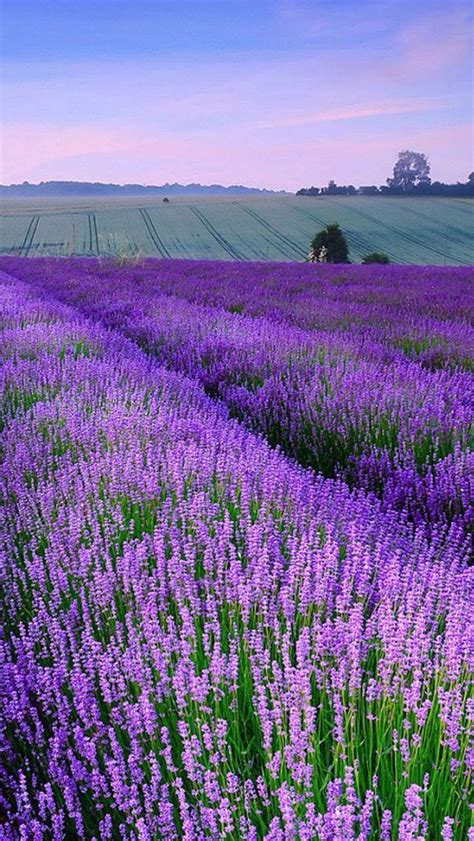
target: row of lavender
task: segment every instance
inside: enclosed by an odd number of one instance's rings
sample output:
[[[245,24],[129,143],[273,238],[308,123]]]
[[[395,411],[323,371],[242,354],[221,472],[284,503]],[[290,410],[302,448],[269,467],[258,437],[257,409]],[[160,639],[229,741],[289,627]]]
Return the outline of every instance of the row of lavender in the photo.
[[[41,288],[45,287],[86,314],[129,337],[164,364],[197,380],[209,394],[221,398],[233,415],[303,464],[330,478],[340,477],[350,485],[377,494],[386,509],[402,510],[414,523],[425,525],[429,534],[452,524],[469,534],[474,523],[473,380],[471,372],[474,346],[472,279],[469,269],[442,269],[311,266],[209,264],[147,261],[143,265],[120,268],[91,261],[12,262],[5,264]]]
[[[5,503],[1,579],[5,619],[1,642],[1,806],[6,817],[0,831],[6,839],[144,839],[263,838],[268,841],[366,839],[462,838],[469,831],[468,797],[472,758],[468,748],[472,711],[466,693],[472,632],[472,581],[457,532],[427,541],[423,530],[411,530],[362,494],[351,494],[343,483],[319,479],[291,462],[234,422],[189,379],[162,368],[120,334],[89,322],[45,291],[38,295],[15,278],[3,276],[0,286],[2,324],[2,497]]]

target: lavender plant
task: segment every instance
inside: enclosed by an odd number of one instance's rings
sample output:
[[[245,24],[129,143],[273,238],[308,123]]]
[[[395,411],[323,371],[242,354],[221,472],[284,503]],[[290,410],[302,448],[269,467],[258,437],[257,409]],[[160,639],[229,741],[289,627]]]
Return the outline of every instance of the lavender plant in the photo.
[[[37,282],[99,322],[121,332],[164,365],[189,375],[228,407],[229,413],[297,460],[328,478],[338,478],[378,496],[387,510],[397,508],[430,533],[453,523],[472,534],[474,481],[472,457],[474,392],[471,371],[474,343],[471,322],[472,285],[469,270],[393,267],[350,267],[336,270],[334,266],[245,266],[148,261],[136,268],[99,267],[95,261],[5,261],[32,283]],[[447,282],[450,294],[441,293]]]
[[[167,300],[148,289],[141,305],[141,274],[135,281],[136,323],[117,267],[115,312],[107,273],[77,262],[26,266],[10,262],[7,267],[26,278],[0,275],[2,379],[2,461],[0,479],[4,513],[0,581],[3,616],[1,641],[1,831],[7,839],[202,839],[399,839],[465,837],[469,827],[472,708],[467,687],[472,676],[472,573],[466,565],[466,542],[459,524],[426,532],[364,492],[306,470],[230,417],[225,400],[206,395],[198,375],[205,341],[214,377],[218,368],[215,331],[225,331],[225,386],[230,388],[227,371],[258,371],[265,381],[244,386],[251,395],[287,372],[293,333],[281,349],[263,319],[249,338],[245,316],[214,312],[215,326],[188,321],[196,351],[192,365],[180,324],[168,343],[154,324]],[[313,352],[310,330],[293,363],[299,378]],[[436,462],[439,488],[450,474],[450,454]],[[102,282],[103,313],[90,292]],[[144,322],[146,301],[154,302],[149,322]],[[324,353],[332,360],[332,337]],[[348,353],[349,366],[362,357]],[[463,427],[462,411],[452,428]]]

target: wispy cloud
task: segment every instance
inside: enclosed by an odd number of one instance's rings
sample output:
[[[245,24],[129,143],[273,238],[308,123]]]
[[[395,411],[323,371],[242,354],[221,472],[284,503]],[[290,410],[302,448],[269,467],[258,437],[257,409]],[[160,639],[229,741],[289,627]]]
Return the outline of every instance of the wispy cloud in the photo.
[[[329,179],[372,182],[386,178],[399,148],[415,146],[431,157],[434,177],[449,180],[464,177],[470,154],[469,136],[459,128],[468,113],[472,76],[469,60],[469,7],[456,0],[377,0],[343,0],[331,4],[324,0],[266,0],[265,38],[258,51],[243,38],[239,49],[233,40],[231,50],[224,26],[219,29],[217,13],[206,22],[215,35],[212,50],[198,40],[177,55],[145,55],[137,46],[120,60],[114,55],[92,58],[81,42],[69,57],[37,55],[28,60],[4,62],[2,181],[68,178],[127,181],[205,180],[240,181],[269,186],[294,188],[309,182],[323,184]],[[239,4],[247,10],[250,27],[252,2]],[[436,130],[441,124],[448,134],[441,136]]]
[[[271,137],[241,133],[213,132],[197,137],[136,130],[112,131],[106,127],[78,126],[64,130],[59,126],[18,125],[7,127],[6,137],[8,150],[4,158],[5,169],[3,179],[10,181],[60,179],[95,180],[123,182],[158,183],[175,180],[185,182],[200,180],[207,183],[242,183],[293,190],[310,183],[324,185],[333,177],[341,183],[383,183],[391,171],[398,151],[406,146],[429,153],[434,178],[448,179],[465,178],[473,166],[470,151],[471,125],[466,122],[428,128],[420,126],[408,132],[401,127],[364,133],[346,132],[330,136],[296,138],[284,131]]]
[[[408,99],[404,101],[377,102],[351,106],[346,108],[311,112],[310,108],[305,114],[289,114],[283,117],[277,117],[259,124],[259,128],[286,128],[302,126],[308,126],[319,123],[343,121],[412,113],[419,113],[449,109],[453,102],[447,99],[415,100]]]
[[[372,37],[390,29],[390,13],[386,7],[391,4],[380,0],[368,4],[345,2],[329,3],[325,0],[282,0],[278,5],[278,17],[281,25],[299,35],[301,40],[313,39],[323,50],[331,45],[348,37],[352,41],[359,36]]]
[[[397,70],[399,75],[409,78],[419,79],[420,76],[433,79],[433,75],[442,75],[449,74],[472,56],[473,40],[473,8],[471,4],[454,2],[441,9],[434,3],[426,14],[402,26],[395,36]]]

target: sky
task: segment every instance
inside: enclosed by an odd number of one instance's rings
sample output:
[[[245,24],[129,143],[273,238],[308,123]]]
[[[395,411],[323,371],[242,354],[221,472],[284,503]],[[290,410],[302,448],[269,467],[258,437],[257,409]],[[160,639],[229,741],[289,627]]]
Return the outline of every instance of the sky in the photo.
[[[473,109],[472,4],[459,0],[181,0],[1,0],[1,183],[71,180],[156,184],[167,182],[239,184],[294,191],[302,186],[324,186],[330,178],[341,184],[382,184],[390,174],[399,151],[407,148],[427,154],[433,180],[464,181],[474,168],[472,126]]]

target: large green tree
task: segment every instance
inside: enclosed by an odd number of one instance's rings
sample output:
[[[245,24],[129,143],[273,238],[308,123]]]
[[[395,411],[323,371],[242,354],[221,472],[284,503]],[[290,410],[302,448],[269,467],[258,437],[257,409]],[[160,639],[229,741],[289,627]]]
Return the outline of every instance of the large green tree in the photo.
[[[325,229],[316,234],[311,243],[311,247],[309,260],[313,262],[344,263],[349,263],[349,251],[347,241],[338,223],[328,224]]]
[[[400,190],[404,192],[410,192],[416,186],[420,184],[425,184],[427,185],[431,183],[430,174],[430,166],[426,156],[424,154],[408,150],[404,150],[399,153],[397,162],[395,164],[392,178],[387,179],[388,187]]]

